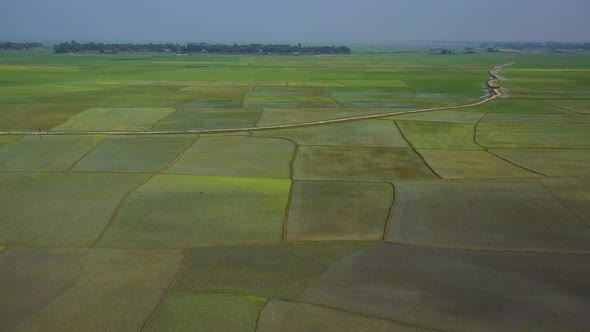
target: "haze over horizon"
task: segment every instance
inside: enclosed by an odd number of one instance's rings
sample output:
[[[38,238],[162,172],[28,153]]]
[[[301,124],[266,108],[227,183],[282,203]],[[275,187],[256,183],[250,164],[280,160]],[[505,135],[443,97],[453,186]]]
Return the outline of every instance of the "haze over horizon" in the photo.
[[[167,1],[149,0],[132,0],[126,1],[104,0],[94,2],[75,0],[22,0],[0,2],[0,41],[63,41],[67,40],[117,42],[155,42],[159,41],[190,42],[252,43],[256,42],[370,44],[380,44],[423,41],[534,41],[589,42],[590,21],[586,18],[590,10],[590,0],[498,0],[494,2],[479,0],[367,0],[363,1],[311,0],[286,1],[260,0],[229,1],[225,0],[171,0]]]

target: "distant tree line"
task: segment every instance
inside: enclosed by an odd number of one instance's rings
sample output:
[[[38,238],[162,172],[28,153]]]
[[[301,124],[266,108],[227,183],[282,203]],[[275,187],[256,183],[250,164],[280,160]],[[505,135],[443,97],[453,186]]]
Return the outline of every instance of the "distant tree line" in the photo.
[[[551,41],[547,42],[506,42],[484,43],[480,45],[483,48],[487,48],[488,50],[492,50],[500,48],[508,49],[523,50],[590,50],[590,43],[580,43],[558,42],[554,42]]]
[[[73,41],[54,45],[54,49],[55,53],[77,53],[90,52],[107,53],[130,52],[167,52],[180,54],[181,53],[204,53],[227,54],[351,54],[351,49],[344,46],[303,46],[299,44],[295,46],[289,45],[275,44],[269,45],[265,44],[231,45],[199,43],[178,44],[170,43],[156,43],[142,44],[120,43],[80,43]]]
[[[42,48],[44,46],[40,43],[34,42],[0,42],[0,50],[26,50]]]

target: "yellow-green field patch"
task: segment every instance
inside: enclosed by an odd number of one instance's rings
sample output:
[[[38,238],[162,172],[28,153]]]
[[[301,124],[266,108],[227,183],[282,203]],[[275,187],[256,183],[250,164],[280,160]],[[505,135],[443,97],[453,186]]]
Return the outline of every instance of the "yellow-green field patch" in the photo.
[[[337,240],[380,240],[383,236],[383,231],[394,196],[393,187],[387,183],[336,182],[328,181],[295,181],[288,217],[287,240],[294,240],[330,241]]]
[[[195,176],[185,175],[158,175],[131,194],[123,206],[113,224],[98,245],[106,247],[186,247],[229,244],[271,242],[277,242],[281,240],[290,184],[290,180]]]
[[[146,130],[154,126],[160,120],[175,112],[175,108],[92,108],[77,114],[71,117],[64,123],[54,128],[54,130],[73,131],[131,131],[135,130],[139,131]]]
[[[27,136],[5,147],[0,149],[0,170],[7,171],[66,171],[88,152],[102,142],[107,136],[92,135],[87,136]]]
[[[198,140],[195,145],[185,152],[182,157],[166,172],[172,174],[187,174],[221,176],[251,177],[258,178],[290,178],[290,165],[294,149],[294,143],[284,139],[270,138],[255,138],[236,136],[219,136],[217,137],[204,137]]]
[[[401,243],[462,248],[508,249],[519,250],[590,250],[590,229],[556,199],[542,184],[535,180],[457,180],[449,181],[396,182],[396,200],[392,210],[385,240]]]

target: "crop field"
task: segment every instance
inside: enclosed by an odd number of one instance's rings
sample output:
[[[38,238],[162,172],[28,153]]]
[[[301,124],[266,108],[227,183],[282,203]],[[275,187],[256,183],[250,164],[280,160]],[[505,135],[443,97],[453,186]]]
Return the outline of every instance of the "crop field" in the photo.
[[[590,179],[590,53],[496,53],[433,55],[422,50],[395,54],[308,55],[223,55],[201,54],[179,57],[169,54],[56,54],[40,51],[0,51],[0,331],[583,331],[590,325]],[[500,96],[484,84],[497,72]]]

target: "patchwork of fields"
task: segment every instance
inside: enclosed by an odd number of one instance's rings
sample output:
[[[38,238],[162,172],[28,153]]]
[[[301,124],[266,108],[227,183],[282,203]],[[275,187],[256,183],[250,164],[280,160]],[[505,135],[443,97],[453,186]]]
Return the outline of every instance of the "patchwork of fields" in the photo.
[[[189,331],[498,331],[584,331],[590,323],[590,283],[586,281],[590,266],[590,54],[486,54],[443,56],[420,54],[311,56],[236,56],[196,55],[181,58],[163,55],[77,55],[0,51],[0,331],[118,330]],[[503,96],[484,105],[409,114],[404,111],[474,104],[486,97],[490,68],[514,60],[515,64],[501,70]],[[377,118],[277,129],[251,130],[255,128],[390,113],[401,113]],[[230,133],[198,133],[210,129],[237,129]]]

